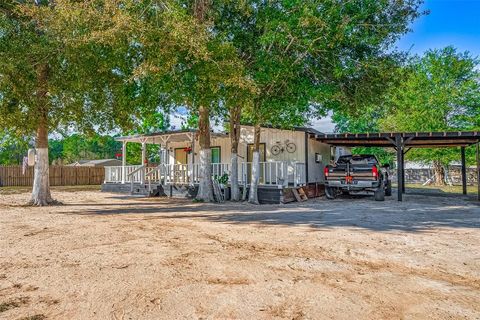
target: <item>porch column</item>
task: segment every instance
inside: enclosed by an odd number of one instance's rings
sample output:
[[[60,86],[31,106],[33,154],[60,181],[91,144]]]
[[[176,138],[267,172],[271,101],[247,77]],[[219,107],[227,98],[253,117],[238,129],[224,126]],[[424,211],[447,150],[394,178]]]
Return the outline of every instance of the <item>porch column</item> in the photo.
[[[165,144],[165,162],[166,164],[170,164],[170,153],[169,149],[168,140]]]
[[[466,165],[466,159],[465,148],[463,145],[461,148],[461,167],[462,185],[462,190],[464,195],[468,194],[467,193],[467,184]]]
[[[191,163],[192,169],[190,175],[190,184],[193,185],[194,185],[195,181],[194,182],[195,176],[195,132],[192,133],[191,144]]]
[[[142,151],[141,158],[141,165],[145,165],[146,157],[146,142],[142,142],[141,147],[141,153]]]
[[[403,191],[403,160],[402,162],[403,153],[402,138],[400,134],[396,134],[395,139],[396,150],[397,156],[397,185],[398,183],[397,190],[397,197],[398,201],[402,201]]]
[[[126,141],[123,141],[122,146],[122,174],[121,183],[124,184],[125,184],[126,180],[126,167],[127,143]]]
[[[163,164],[163,158],[162,160],[163,151],[162,153],[163,148],[161,142],[159,145],[158,155],[159,157],[159,164]]]
[[[165,149],[164,153],[166,168],[165,175],[165,179],[164,183],[166,184],[170,182],[171,180],[171,169],[172,169],[170,165],[170,158],[169,145],[168,140],[165,142],[164,151]],[[172,189],[170,189],[170,198],[172,195]]]
[[[144,141],[143,140],[141,149],[142,147],[141,161],[142,161],[141,165],[143,166],[145,165],[146,157],[146,142]],[[141,183],[144,184],[145,182],[145,169],[141,171]]]

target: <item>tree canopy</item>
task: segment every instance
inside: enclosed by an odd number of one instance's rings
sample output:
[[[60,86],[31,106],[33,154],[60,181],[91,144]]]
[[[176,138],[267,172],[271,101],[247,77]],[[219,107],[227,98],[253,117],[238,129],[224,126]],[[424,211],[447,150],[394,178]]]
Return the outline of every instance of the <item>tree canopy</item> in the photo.
[[[430,50],[423,55],[410,57],[396,72],[397,82],[382,95],[382,103],[376,104],[363,109],[361,113],[335,113],[333,118],[337,125],[337,130],[344,132],[413,131],[475,131],[480,129],[480,81],[479,60],[467,52],[459,52],[451,46],[442,49]],[[437,167],[446,166],[455,161],[459,162],[460,154],[458,148],[438,148],[434,149],[414,149],[407,154],[406,159],[427,163],[434,163]],[[475,157],[473,148],[467,148],[467,161],[473,164]],[[388,153],[383,149],[368,149],[381,157],[388,158]]]
[[[331,0],[327,1],[282,1],[270,2],[252,0],[248,1],[225,1],[215,6],[215,28],[233,43],[244,63],[248,77],[254,81],[256,92],[252,97],[253,102],[248,117],[250,121],[281,126],[290,126],[304,122],[313,108],[322,115],[328,110],[357,107],[379,96],[389,81],[390,69],[395,63],[397,55],[388,51],[397,38],[408,30],[408,24],[420,14],[418,8],[420,1],[356,1],[340,2]]]

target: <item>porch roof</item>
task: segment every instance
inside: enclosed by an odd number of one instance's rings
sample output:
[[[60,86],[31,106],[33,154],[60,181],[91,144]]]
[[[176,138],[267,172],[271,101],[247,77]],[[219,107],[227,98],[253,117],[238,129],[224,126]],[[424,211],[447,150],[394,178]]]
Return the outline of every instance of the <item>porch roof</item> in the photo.
[[[169,142],[191,142],[195,133],[199,130],[191,129],[186,129],[184,130],[173,130],[169,131],[152,133],[148,134],[140,134],[128,136],[123,136],[115,138],[116,141],[128,142],[154,144],[161,144],[163,145]],[[228,137],[228,134],[211,132],[211,137]]]
[[[164,144],[168,142],[187,142],[192,141],[194,134],[199,130],[195,129],[187,129],[183,130],[175,130],[145,134],[140,134],[128,136],[123,136],[115,138],[115,140],[125,142],[129,142],[153,144]],[[271,126],[262,126],[262,128],[270,129],[298,131],[305,132],[312,135],[324,135],[315,129],[306,127],[294,127],[291,129],[284,129]],[[211,137],[216,138],[224,138],[229,137],[229,134],[224,132],[215,132],[211,131]],[[241,127],[252,127],[252,125],[246,124]]]

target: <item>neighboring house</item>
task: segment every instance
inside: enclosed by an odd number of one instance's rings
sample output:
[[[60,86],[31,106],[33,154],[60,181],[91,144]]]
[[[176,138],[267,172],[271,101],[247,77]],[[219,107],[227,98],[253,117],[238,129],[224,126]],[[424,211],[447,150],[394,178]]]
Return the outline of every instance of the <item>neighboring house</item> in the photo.
[[[96,160],[79,160],[73,163],[67,165],[70,166],[74,166],[93,167],[97,167],[116,166],[120,166],[122,165],[122,161],[117,159],[100,159]]]
[[[180,130],[168,132],[115,138],[123,143],[123,150],[121,154],[125,154],[129,143],[142,143],[142,163],[137,165],[128,165],[125,161],[119,166],[106,166],[105,185],[120,184],[137,184],[141,185],[152,184],[166,186],[196,186],[199,181],[199,144],[196,130]],[[311,128],[297,128],[290,130],[262,127],[261,132],[260,159],[260,188],[282,189],[310,184],[322,183],[324,179],[323,169],[339,151],[332,148],[327,144],[317,141],[316,136],[322,134]],[[231,177],[231,142],[228,133],[217,133],[211,132],[212,164],[212,176],[219,176],[226,174]],[[242,125],[238,150],[239,162],[238,174],[240,185],[246,185],[250,182],[251,164],[253,157],[254,127]],[[147,157],[147,144],[156,144],[161,146],[160,154],[161,162],[158,167],[148,167],[143,165]],[[114,191],[112,186],[103,190]]]

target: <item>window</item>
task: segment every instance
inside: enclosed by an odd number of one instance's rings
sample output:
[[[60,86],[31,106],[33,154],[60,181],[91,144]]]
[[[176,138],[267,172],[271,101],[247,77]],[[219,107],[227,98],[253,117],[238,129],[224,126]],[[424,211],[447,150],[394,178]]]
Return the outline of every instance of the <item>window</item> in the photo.
[[[221,163],[221,148],[219,147],[212,147],[211,150],[211,162],[214,163]]]

